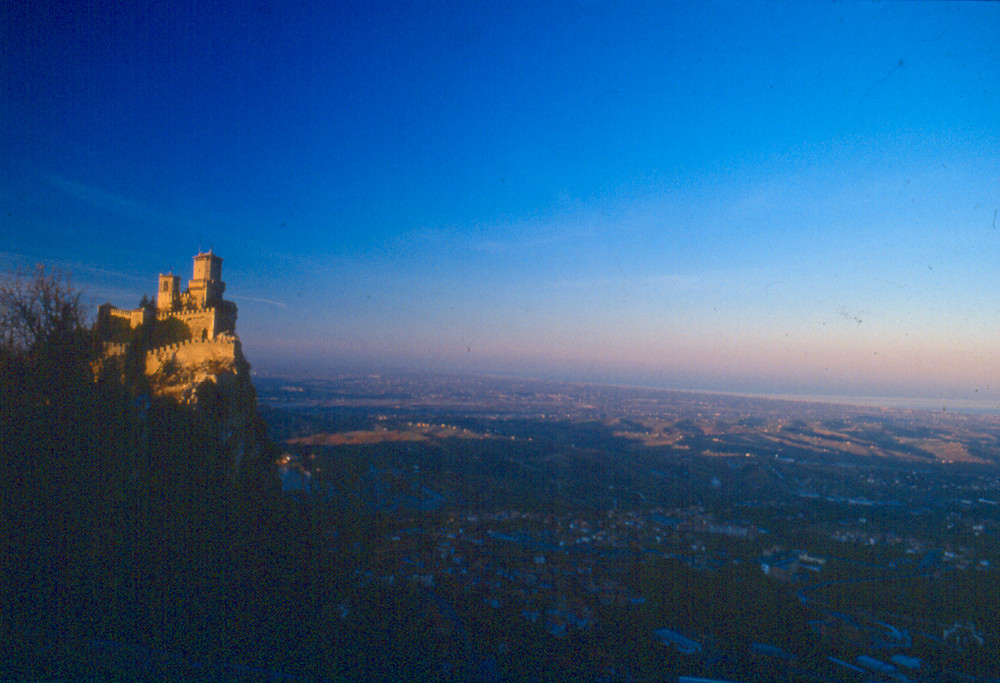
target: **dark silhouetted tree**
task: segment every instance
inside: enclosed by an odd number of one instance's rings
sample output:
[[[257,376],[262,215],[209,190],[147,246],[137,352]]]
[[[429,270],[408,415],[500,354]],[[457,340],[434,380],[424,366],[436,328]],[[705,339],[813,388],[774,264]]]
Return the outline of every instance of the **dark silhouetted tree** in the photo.
[[[72,616],[84,608],[89,595],[84,588],[91,573],[89,519],[93,454],[96,444],[94,426],[94,381],[91,365],[93,346],[81,297],[64,274],[39,267],[32,274],[14,273],[0,277],[0,459],[0,538],[4,544],[0,572],[6,579],[3,621],[12,625],[5,661],[11,675],[30,673],[17,667],[58,646],[59,639],[72,636]]]

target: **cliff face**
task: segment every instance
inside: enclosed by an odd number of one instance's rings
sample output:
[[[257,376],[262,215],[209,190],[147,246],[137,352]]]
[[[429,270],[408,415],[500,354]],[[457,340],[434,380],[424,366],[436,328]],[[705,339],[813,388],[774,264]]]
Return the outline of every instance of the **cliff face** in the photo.
[[[240,341],[235,335],[221,335],[211,340],[191,340],[159,347],[146,353],[144,369],[152,395],[189,407],[208,420],[223,447],[230,478],[237,478],[246,468],[266,457],[267,443],[263,427],[258,417],[256,395],[250,375],[250,367],[242,352]]]

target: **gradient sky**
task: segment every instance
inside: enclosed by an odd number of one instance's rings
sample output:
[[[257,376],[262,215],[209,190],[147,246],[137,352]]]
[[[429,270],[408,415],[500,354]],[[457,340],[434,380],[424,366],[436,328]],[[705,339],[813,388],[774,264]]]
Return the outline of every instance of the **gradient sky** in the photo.
[[[0,10],[0,269],[46,263],[69,271],[91,301],[133,307],[167,269],[190,278],[192,255],[211,246],[223,259],[227,294],[240,308],[238,330],[251,363],[261,372],[358,367],[492,372],[735,392],[951,398],[1000,404],[1000,4],[948,2],[488,2],[480,3],[268,2],[223,4],[180,0],[168,3],[5,2]]]

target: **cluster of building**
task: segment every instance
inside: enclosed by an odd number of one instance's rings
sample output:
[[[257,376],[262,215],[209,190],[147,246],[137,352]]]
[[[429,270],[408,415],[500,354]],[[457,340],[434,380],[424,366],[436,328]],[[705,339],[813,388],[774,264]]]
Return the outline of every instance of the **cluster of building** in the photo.
[[[222,259],[210,250],[194,257],[193,275],[185,291],[180,290],[180,277],[171,273],[159,275],[156,300],[134,309],[120,309],[109,303],[99,306],[97,328],[111,344],[122,342],[128,338],[123,332],[156,322],[157,327],[169,329],[170,333],[162,338],[163,342],[174,343],[189,340],[212,341],[222,335],[235,335],[237,308],[235,303],[222,299],[226,284],[222,281]]]
[[[401,528],[387,535],[373,548],[367,568],[354,572],[360,584],[397,585],[404,582],[430,589],[450,584],[466,595],[479,595],[485,610],[516,614],[525,621],[538,625],[554,637],[563,637],[592,627],[601,608],[637,609],[647,600],[607,568],[620,560],[632,561],[648,553],[683,560],[699,569],[714,561],[704,556],[704,544],[692,543],[696,534],[716,534],[741,540],[753,535],[743,526],[717,523],[700,507],[673,510],[657,509],[652,515],[627,511],[588,519],[575,515],[549,515],[513,510],[475,514],[450,514],[430,528]]]

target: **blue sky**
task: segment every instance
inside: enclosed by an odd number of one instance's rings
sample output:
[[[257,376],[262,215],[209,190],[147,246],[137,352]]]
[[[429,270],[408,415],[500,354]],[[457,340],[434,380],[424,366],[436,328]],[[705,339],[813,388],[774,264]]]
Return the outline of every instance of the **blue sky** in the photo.
[[[240,307],[238,330],[252,364],[262,372],[390,367],[531,375],[736,392],[829,395],[943,397],[1000,404],[1000,235],[994,221],[1000,204],[1000,6],[994,3],[665,2],[439,3],[178,3],[143,9],[111,3],[6,3],[0,11],[0,202],[0,268],[45,263],[66,269],[93,300],[131,308],[169,268],[189,278],[192,255],[210,247],[223,257],[227,293]]]

